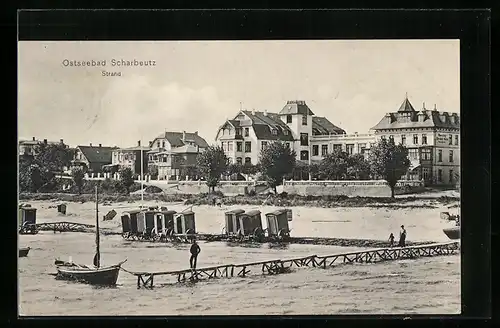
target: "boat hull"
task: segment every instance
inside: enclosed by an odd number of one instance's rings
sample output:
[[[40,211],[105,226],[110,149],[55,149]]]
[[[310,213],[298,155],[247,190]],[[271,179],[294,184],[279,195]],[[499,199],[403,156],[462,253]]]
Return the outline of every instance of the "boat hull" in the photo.
[[[448,237],[448,238],[453,240],[460,239],[460,227],[452,227],[454,228],[449,228],[443,229],[443,231]]]
[[[28,254],[30,250],[30,248],[28,247],[24,248],[20,248],[19,251],[19,257],[26,257]]]
[[[73,281],[94,285],[109,286],[115,286],[119,275],[120,266],[113,266],[111,267],[96,269],[87,268],[61,267],[57,267],[57,272],[56,279],[64,280]]]

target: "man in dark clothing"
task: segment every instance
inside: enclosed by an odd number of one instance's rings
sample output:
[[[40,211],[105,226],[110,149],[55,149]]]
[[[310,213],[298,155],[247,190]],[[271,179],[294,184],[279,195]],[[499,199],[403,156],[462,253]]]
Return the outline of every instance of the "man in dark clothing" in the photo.
[[[397,246],[401,247],[405,247],[406,233],[406,231],[403,224],[401,227],[399,243],[399,245]]]
[[[190,249],[191,256],[190,259],[190,268],[192,269],[196,269],[197,257],[198,255],[201,251],[201,249],[197,243],[195,239],[193,239],[193,242]]]

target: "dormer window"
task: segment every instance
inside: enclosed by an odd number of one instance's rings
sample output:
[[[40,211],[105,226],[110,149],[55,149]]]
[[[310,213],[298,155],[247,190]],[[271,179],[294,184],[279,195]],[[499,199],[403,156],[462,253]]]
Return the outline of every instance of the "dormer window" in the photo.
[[[288,124],[292,123],[292,115],[287,115],[286,118],[286,123]]]
[[[278,133],[277,129],[272,128],[274,129],[271,130],[273,135],[277,135],[277,131]]]
[[[302,118],[302,124],[303,126],[307,126],[307,115],[303,115]]]
[[[284,135],[288,135],[289,134],[288,130],[283,130]]]

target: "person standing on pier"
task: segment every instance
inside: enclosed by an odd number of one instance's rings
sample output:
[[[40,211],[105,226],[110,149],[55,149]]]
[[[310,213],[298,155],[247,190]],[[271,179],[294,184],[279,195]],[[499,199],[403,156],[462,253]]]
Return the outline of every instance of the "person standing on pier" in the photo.
[[[395,238],[392,232],[389,237],[390,248],[391,247],[395,246],[394,245],[394,240]]]
[[[191,256],[190,259],[190,268],[192,269],[196,269],[197,259],[198,254],[201,252],[201,248],[199,246],[196,241],[194,238],[190,249]]]
[[[400,237],[399,242],[399,247],[405,247],[406,235],[407,235],[406,231],[404,227],[404,225],[401,225]]]

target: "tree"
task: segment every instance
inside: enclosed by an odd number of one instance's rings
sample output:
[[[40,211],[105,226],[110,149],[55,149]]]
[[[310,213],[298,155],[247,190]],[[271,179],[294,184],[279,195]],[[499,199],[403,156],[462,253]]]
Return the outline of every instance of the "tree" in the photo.
[[[159,174],[157,165],[149,165],[148,170],[148,174],[152,177],[150,178],[154,180],[158,179],[158,176]]]
[[[318,173],[321,178],[325,180],[340,180],[345,178],[347,174],[348,160],[349,155],[345,152],[338,149],[334,149],[332,153],[327,154],[321,161],[318,168]]]
[[[40,189],[43,184],[40,167],[34,160],[30,158],[28,159],[20,158],[19,165],[19,187],[20,191],[25,192],[23,191],[32,192],[36,192]]]
[[[211,191],[215,192],[215,188],[218,184],[221,178],[221,175],[227,172],[228,160],[222,148],[218,146],[209,146],[204,152],[200,153],[197,157],[197,167],[200,174],[205,180],[207,185]]]
[[[393,139],[386,140],[382,139],[372,147],[370,151],[369,160],[372,173],[381,177],[386,180],[391,190],[391,197],[394,198],[394,189],[398,180],[407,172],[410,165],[410,161],[408,158],[408,150],[402,144],[396,145]]]
[[[279,141],[275,141],[260,151],[259,169],[268,185],[271,188],[277,193],[276,187],[281,184],[283,177],[293,172],[296,162],[296,152],[285,145],[285,144]]]
[[[349,156],[347,160],[347,176],[352,179],[359,180],[365,180],[369,179],[370,175],[370,165],[369,163],[362,154],[354,154]]]
[[[120,177],[120,182],[125,189],[127,193],[128,194],[129,194],[129,190],[130,188],[134,183],[133,173],[130,167],[125,167],[119,170]]]
[[[71,170],[71,175],[74,183],[78,190],[78,193],[81,194],[82,189],[84,182],[84,176],[85,174],[82,168],[78,167],[76,167]]]

